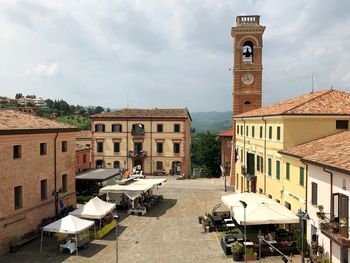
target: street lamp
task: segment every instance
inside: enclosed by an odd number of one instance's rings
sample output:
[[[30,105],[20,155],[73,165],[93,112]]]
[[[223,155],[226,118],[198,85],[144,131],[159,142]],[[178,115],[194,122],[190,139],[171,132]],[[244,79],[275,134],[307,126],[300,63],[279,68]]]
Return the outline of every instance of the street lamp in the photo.
[[[116,257],[116,261],[114,262],[118,263],[118,232],[117,230],[118,226],[118,222],[119,216],[116,212],[113,216],[115,221],[116,221],[115,233],[116,237],[115,245]]]
[[[239,201],[242,205],[244,209],[244,244],[245,252],[244,250],[245,256],[245,262],[247,262],[246,249],[246,242],[247,244],[246,237],[247,237],[246,232],[246,211],[247,203],[241,200],[239,200]]]
[[[304,221],[310,220],[310,218],[307,212],[303,212],[299,207],[297,215],[300,219],[301,225],[301,263],[304,263]]]
[[[226,181],[225,168],[224,164],[221,164],[220,167],[221,173],[224,178],[224,182],[225,192],[227,192],[227,186]]]

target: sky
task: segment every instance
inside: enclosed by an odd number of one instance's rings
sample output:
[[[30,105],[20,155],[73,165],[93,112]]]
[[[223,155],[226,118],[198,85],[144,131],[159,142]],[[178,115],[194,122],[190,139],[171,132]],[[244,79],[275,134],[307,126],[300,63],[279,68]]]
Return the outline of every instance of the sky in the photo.
[[[0,0],[0,95],[14,97],[16,93],[33,94],[43,98],[62,99],[71,104],[87,105],[99,105],[115,109],[128,107],[133,108],[189,108],[190,112],[228,111],[232,110],[232,80],[233,42],[230,28],[235,25],[235,17],[239,15],[261,15],[261,24],[265,26],[263,54],[263,104],[266,105],[312,91],[312,71],[316,77],[315,90],[334,88],[350,92],[350,0],[297,0],[289,1],[267,0],[81,0]]]

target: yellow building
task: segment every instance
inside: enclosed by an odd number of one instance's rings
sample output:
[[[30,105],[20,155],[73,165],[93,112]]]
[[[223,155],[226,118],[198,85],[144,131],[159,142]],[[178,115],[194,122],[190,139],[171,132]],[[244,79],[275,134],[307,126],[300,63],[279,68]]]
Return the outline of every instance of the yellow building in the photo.
[[[235,146],[239,157],[236,163],[235,186],[238,192],[250,191],[262,193],[287,207],[296,213],[298,208],[305,209],[307,185],[307,167],[296,157],[289,155],[282,155],[281,151],[293,146],[336,133],[348,128],[348,124],[350,117],[350,94],[335,90],[324,90],[307,94],[254,110],[238,115],[234,119],[236,123],[236,139]]]
[[[105,112],[98,114],[92,116],[92,137],[93,151],[92,162],[94,167],[119,168],[131,169],[138,166],[146,174],[184,174],[189,177],[191,169],[190,146],[191,148],[191,117],[187,109],[156,109],[128,109],[118,110],[114,112]]]

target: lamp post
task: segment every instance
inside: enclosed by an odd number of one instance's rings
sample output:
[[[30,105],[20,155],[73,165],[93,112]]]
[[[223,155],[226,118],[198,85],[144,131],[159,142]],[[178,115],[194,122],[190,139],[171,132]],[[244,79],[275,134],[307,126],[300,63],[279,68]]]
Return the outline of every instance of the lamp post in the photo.
[[[220,167],[221,173],[224,178],[224,189],[226,193],[227,191],[227,185],[226,181],[225,168],[224,164],[221,164]]]
[[[242,205],[244,209],[244,246],[245,262],[247,262],[246,251],[246,236],[247,238],[246,231],[246,211],[247,203],[241,200],[238,201],[242,204]]]
[[[116,221],[115,233],[116,237],[115,246],[116,257],[116,261],[114,262],[118,263],[118,230],[117,232],[118,225],[118,221],[119,217],[117,213],[116,212],[113,216]]]
[[[301,225],[301,263],[304,263],[304,221],[310,220],[310,218],[307,212],[304,212],[300,209],[298,209],[298,211],[297,215],[300,219]]]

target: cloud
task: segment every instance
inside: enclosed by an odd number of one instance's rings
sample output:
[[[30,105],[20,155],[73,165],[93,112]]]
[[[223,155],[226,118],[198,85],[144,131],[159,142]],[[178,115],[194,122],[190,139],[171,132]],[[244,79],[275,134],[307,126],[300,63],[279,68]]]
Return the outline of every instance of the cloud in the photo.
[[[49,64],[39,64],[33,67],[29,67],[25,70],[24,74],[27,75],[34,75],[42,77],[54,77],[58,75],[60,70],[59,65],[56,61],[55,63]]]
[[[36,96],[61,98],[75,104],[100,105],[115,108],[125,107],[127,95],[132,106],[139,107],[188,107],[191,111],[232,110],[232,74],[233,50],[230,32],[237,15],[252,14],[261,14],[261,24],[265,25],[263,57],[263,102],[267,104],[292,96],[300,95],[311,90],[312,70],[316,73],[318,88],[329,88],[332,74],[334,88],[349,90],[350,32],[348,28],[350,21],[350,1],[304,0],[287,1],[263,0],[211,0],[197,1],[183,0],[149,1],[131,0],[75,0],[48,1],[44,0],[20,0],[14,1],[1,1],[0,6],[0,72],[7,72],[2,79],[0,94],[13,96],[16,90],[32,94],[31,89],[35,88]],[[64,78],[55,77],[64,73]]]

